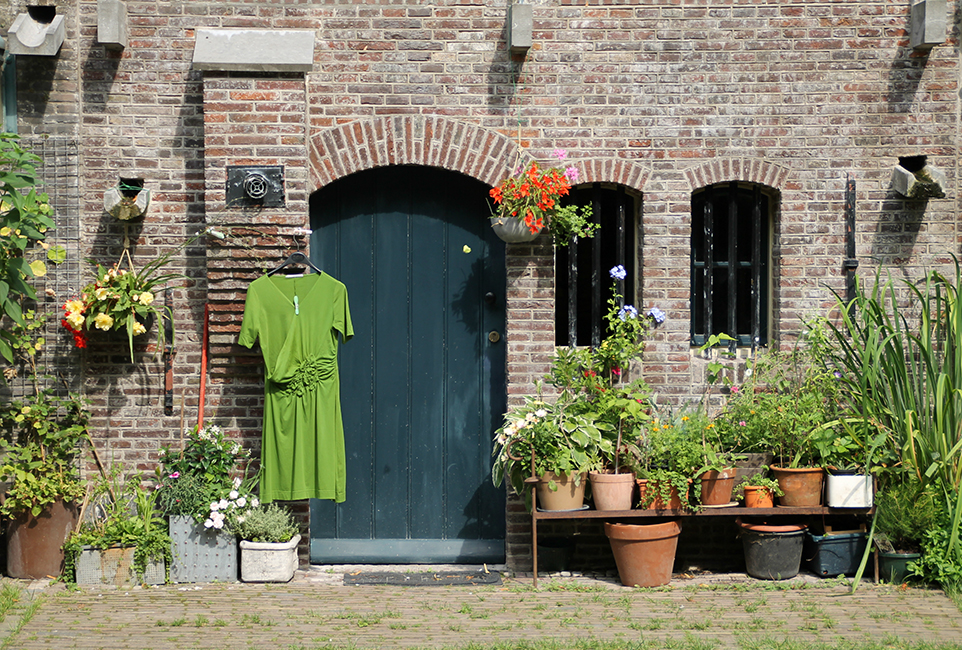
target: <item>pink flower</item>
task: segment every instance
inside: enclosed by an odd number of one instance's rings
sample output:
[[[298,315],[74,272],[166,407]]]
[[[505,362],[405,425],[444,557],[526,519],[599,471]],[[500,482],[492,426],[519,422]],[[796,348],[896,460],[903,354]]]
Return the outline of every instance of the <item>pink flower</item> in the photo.
[[[739,390],[740,390],[738,386],[732,385],[730,388],[730,392],[734,394],[739,392]]]
[[[170,478],[175,479],[179,478],[180,477],[180,473],[178,472],[172,472],[174,473],[170,474]]]
[[[621,376],[622,372],[620,368],[611,368],[611,373],[616,376]]]
[[[553,156],[560,161],[566,160],[567,155],[566,150],[557,148],[553,152]]]
[[[746,426],[746,422],[744,421],[740,421],[738,425],[743,427]]]
[[[565,169],[565,176],[567,177],[570,184],[576,184],[580,176],[579,171],[576,167],[570,166]]]

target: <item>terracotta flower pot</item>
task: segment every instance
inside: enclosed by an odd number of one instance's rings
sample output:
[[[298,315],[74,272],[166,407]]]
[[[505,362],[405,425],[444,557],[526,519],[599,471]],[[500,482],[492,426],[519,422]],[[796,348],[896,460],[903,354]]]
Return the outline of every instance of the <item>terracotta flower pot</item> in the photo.
[[[735,468],[729,468],[721,471],[713,470],[705,472],[698,477],[701,482],[701,503],[705,506],[716,506],[727,505],[732,502],[732,494],[737,473]]]
[[[639,490],[639,499],[643,504],[650,489],[655,496],[651,501],[644,509],[650,510],[683,509],[682,499],[676,486],[671,486],[669,498],[667,502],[661,496],[657,481],[646,479],[636,479]],[[685,495],[687,502],[687,491]]]
[[[605,532],[609,539],[622,584],[626,586],[651,587],[666,585],[670,582],[681,526],[680,521],[674,520],[663,523],[651,524],[629,524],[605,523]]]
[[[633,473],[625,473],[611,474],[599,472],[590,472],[589,477],[591,485],[592,499],[596,510],[612,511],[625,510],[630,510],[633,503],[632,499],[635,486],[635,479]]]
[[[580,510],[584,505],[584,498],[586,482],[586,477],[582,473],[576,485],[576,479],[579,475],[575,473],[560,476],[550,472],[545,472],[536,485],[537,506],[543,510]],[[553,481],[558,488],[552,491],[549,484]]]
[[[808,507],[821,505],[822,497],[822,488],[824,477],[824,470],[820,468],[784,468],[772,466],[771,470],[781,489],[785,494],[779,498],[779,505],[789,507]]]
[[[746,485],[744,488],[744,501],[745,507],[752,508],[770,508],[774,507],[774,503],[772,491],[769,488],[761,486],[750,486]]]

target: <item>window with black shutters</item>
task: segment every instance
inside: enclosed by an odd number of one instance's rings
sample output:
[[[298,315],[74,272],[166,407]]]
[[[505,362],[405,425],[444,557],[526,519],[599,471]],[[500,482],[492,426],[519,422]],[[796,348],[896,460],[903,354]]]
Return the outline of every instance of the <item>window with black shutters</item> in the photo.
[[[583,239],[572,245],[556,247],[555,269],[556,273],[556,345],[597,346],[606,334],[604,330],[604,318],[612,292],[613,281],[609,276],[609,269],[620,264],[626,269],[627,276],[619,285],[618,289],[627,304],[635,304],[637,285],[637,227],[641,198],[623,187],[598,183],[574,188],[566,201],[579,205],[593,205],[593,217],[601,227],[592,238]]]
[[[700,347],[711,334],[725,333],[735,338],[739,346],[764,346],[768,344],[771,253],[770,231],[776,200],[771,192],[759,185],[731,182],[703,188],[692,194],[691,275],[691,343]]]

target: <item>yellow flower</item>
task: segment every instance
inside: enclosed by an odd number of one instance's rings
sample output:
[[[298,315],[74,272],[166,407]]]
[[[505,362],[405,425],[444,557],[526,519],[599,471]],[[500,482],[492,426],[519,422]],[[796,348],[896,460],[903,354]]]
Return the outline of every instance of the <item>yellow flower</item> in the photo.
[[[103,313],[99,313],[94,319],[94,323],[95,327],[104,331],[108,331],[112,326],[115,320],[110,315]]]
[[[83,314],[78,311],[67,313],[66,320],[74,330],[79,330],[86,320]]]
[[[3,237],[9,236],[12,232],[12,231],[9,227],[5,226],[1,228],[0,229],[0,236],[5,236]]]
[[[145,326],[138,321],[135,321],[133,327],[132,331],[134,336],[140,335],[146,332]]]
[[[680,419],[684,422],[688,421],[689,419],[689,417],[688,416],[684,416]]]
[[[78,300],[71,300],[66,302],[65,308],[68,313],[80,312],[84,310],[84,305],[82,301]]]
[[[143,305],[147,306],[151,305],[155,298],[154,294],[149,292],[144,292],[139,295],[138,302]]]
[[[97,300],[105,300],[109,294],[109,292],[105,287],[101,287],[94,290],[94,295]]]

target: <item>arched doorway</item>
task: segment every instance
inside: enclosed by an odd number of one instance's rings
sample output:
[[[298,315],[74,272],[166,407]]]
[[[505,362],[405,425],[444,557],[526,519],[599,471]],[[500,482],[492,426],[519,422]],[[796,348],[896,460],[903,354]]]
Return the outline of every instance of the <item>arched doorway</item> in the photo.
[[[347,462],[347,502],[311,501],[311,561],[315,563],[360,562],[499,562],[504,560],[504,495],[490,481],[492,433],[500,424],[506,401],[505,352],[505,245],[494,237],[488,224],[487,185],[463,175],[429,167],[393,166],[359,172],[329,184],[311,195],[311,260],[347,285],[355,337],[338,352]]]

